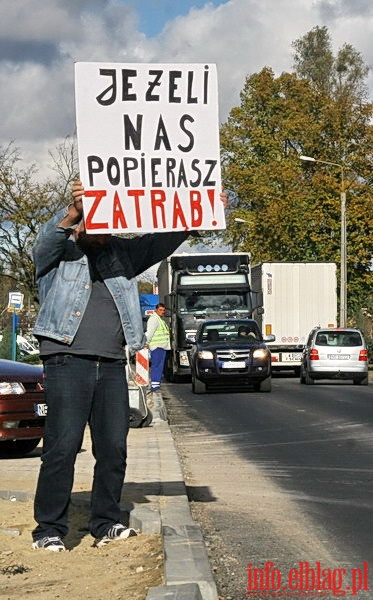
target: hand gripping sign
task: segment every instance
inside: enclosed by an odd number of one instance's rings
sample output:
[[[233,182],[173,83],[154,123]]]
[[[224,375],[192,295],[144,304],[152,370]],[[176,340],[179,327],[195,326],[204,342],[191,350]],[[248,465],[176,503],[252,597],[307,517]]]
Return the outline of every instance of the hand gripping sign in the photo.
[[[75,85],[80,177],[86,190],[83,205],[87,233],[161,232],[194,229],[216,230],[225,228],[224,208],[219,196],[221,189],[217,79],[216,64],[137,64],[78,62],[75,66]]]

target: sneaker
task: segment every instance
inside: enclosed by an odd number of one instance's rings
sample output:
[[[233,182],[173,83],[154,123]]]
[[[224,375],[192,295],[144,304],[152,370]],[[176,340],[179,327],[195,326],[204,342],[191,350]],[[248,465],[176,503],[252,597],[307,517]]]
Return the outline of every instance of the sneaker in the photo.
[[[34,541],[31,547],[35,550],[39,549],[43,549],[56,552],[61,552],[66,550],[65,546],[63,542],[60,537],[57,536],[53,537],[45,537]]]
[[[110,528],[105,536],[99,539],[95,540],[94,545],[95,547],[100,548],[104,546],[113,541],[116,541],[126,539],[130,537],[137,536],[136,531],[132,528],[128,528],[119,523],[117,523]]]

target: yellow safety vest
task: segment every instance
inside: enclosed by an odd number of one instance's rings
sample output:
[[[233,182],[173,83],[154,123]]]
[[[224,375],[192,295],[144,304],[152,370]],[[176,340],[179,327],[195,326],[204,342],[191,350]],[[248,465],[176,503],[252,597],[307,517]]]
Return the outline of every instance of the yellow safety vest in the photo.
[[[151,339],[149,342],[149,347],[150,349],[169,344],[169,329],[167,325],[163,320],[157,313],[153,313],[152,317],[157,317],[159,324]]]

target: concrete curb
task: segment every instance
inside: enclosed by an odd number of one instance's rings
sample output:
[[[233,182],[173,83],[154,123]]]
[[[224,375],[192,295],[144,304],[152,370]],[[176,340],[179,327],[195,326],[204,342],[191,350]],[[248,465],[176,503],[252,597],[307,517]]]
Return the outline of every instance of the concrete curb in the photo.
[[[200,528],[192,519],[184,481],[174,441],[167,420],[167,411],[160,393],[153,394],[153,424],[157,429],[160,452],[160,476],[163,494],[167,497],[172,497],[172,502],[160,507],[160,519],[164,546],[165,564],[164,574],[165,578],[165,585],[150,589],[145,600],[219,600],[207,553]]]
[[[147,600],[204,600],[201,594],[200,589],[198,585],[193,583],[181,585],[171,585],[166,587],[164,586],[157,588],[152,588],[149,592],[147,596]]]

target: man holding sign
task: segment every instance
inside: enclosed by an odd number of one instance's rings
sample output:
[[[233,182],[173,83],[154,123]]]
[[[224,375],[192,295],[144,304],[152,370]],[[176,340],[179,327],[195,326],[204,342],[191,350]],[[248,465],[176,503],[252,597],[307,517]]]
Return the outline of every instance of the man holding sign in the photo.
[[[90,425],[93,453],[96,460],[91,498],[90,530],[98,547],[136,535],[135,530],[120,523],[120,501],[126,466],[126,441],[129,424],[129,399],[124,364],[124,345],[136,352],[146,344],[135,277],[173,252],[190,234],[189,222],[202,219],[202,187],[200,204],[194,199],[195,207],[183,190],[189,183],[172,180],[172,202],[168,186],[162,190],[166,198],[159,203],[159,197],[130,182],[134,201],[130,208],[121,202],[124,196],[131,200],[129,189],[121,184],[110,193],[114,170],[103,173],[98,158],[87,163],[91,165],[87,181],[95,186],[87,191],[80,181],[73,184],[72,203],[43,225],[35,243],[34,258],[41,305],[34,331],[40,342],[40,351],[45,367],[45,391],[48,408],[41,468],[35,498],[35,519],[38,525],[33,532],[33,548],[59,552],[65,550],[63,539],[68,530],[68,509],[73,482],[75,460],[81,445],[86,424]],[[116,101],[118,92],[112,71],[113,84],[96,97],[104,106]],[[142,222],[146,229],[159,232],[129,238],[111,235],[114,230],[141,230]],[[151,81],[141,91],[155,102],[155,87],[162,70],[154,67]],[[220,220],[213,227],[221,228],[221,215],[224,211],[225,196],[221,194],[223,202],[209,203],[215,214],[211,221]],[[120,98],[132,96],[130,80],[123,75]],[[175,87],[179,77],[169,75],[169,100],[178,98]],[[193,101],[192,84],[193,78],[189,75],[186,98]],[[150,201],[151,220],[141,204],[141,197]],[[216,192],[215,188],[209,187],[211,198]],[[207,99],[208,87],[205,83],[205,95],[201,97]],[[83,217],[83,199],[86,204]],[[169,218],[169,205],[173,216]],[[154,227],[155,219],[160,226]]]

